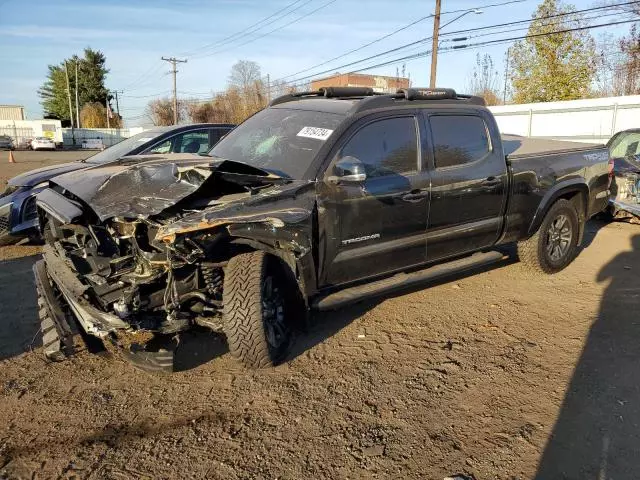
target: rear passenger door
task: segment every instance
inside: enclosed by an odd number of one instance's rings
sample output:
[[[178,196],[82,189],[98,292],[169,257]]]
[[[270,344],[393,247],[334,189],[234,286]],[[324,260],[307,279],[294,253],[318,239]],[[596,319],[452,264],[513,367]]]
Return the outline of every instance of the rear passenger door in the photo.
[[[508,184],[508,175],[501,145],[494,145],[491,138],[500,138],[494,123],[484,111],[453,111],[424,112],[424,119],[429,127],[433,149],[433,165],[431,165],[432,191],[427,240],[427,260],[432,261],[491,246],[497,241],[502,229],[503,215],[506,204]]]
[[[429,174],[421,168],[420,124],[415,111],[401,114],[370,116],[356,123],[338,142],[337,152],[327,169],[320,185],[319,206],[321,246],[320,273],[319,284],[323,286],[345,283],[423,263],[426,258],[426,226],[429,201]],[[366,179],[360,182],[331,181],[336,163],[345,158],[355,158],[364,164]]]

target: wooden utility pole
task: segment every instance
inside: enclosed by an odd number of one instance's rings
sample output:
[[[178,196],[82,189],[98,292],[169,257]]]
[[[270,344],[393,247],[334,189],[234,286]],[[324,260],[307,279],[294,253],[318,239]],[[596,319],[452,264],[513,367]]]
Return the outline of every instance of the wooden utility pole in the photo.
[[[167,58],[161,57],[162,61],[166,61],[172,64],[173,82],[173,109],[174,125],[177,125],[178,121],[178,106],[177,97],[176,76],[177,72],[176,65],[178,63],[187,63],[187,60],[181,60],[174,57]]]
[[[440,26],[441,0],[436,0],[436,6],[434,18],[434,22],[432,42],[432,49],[430,81],[430,88],[436,88],[436,82],[437,60],[438,50],[439,34]]]
[[[116,107],[116,111],[118,115],[119,116],[120,116],[119,111],[118,91],[117,90],[113,93],[115,93]]]
[[[271,89],[270,74],[267,74],[266,82],[267,84],[267,100],[269,104],[271,101]]]
[[[70,89],[69,75],[68,72],[67,63],[65,60],[65,69],[67,89],[67,94],[69,106],[69,110],[71,123],[72,133],[73,144],[75,145],[74,123],[73,110]]]
[[[507,90],[508,74],[509,70],[510,52],[510,47],[509,47],[506,52],[505,69],[504,88],[503,97],[503,104],[505,104],[506,106]]]
[[[78,128],[81,128],[79,110],[79,104],[78,83],[78,62],[76,58],[75,65],[75,91],[76,113],[76,124]]]
[[[109,129],[110,127],[110,112],[111,114],[109,102],[109,97],[107,94],[107,98],[105,103],[106,111],[107,128]]]

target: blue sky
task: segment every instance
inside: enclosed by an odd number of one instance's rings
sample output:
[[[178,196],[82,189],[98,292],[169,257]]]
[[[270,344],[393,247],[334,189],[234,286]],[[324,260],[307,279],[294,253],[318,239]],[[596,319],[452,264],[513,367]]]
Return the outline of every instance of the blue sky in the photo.
[[[120,110],[129,126],[144,124],[143,111],[151,96],[161,93],[169,94],[172,87],[168,64],[160,60],[160,56],[186,56],[188,63],[179,65],[178,90],[188,97],[205,98],[225,88],[230,67],[239,59],[255,60],[272,79],[281,78],[347,52],[432,13],[434,0],[400,0],[395,2],[376,0],[335,0],[328,6],[320,8],[330,0],[299,1],[297,10],[255,32],[216,47],[215,44],[289,5],[294,0],[159,0],[155,1],[39,0],[29,2],[14,0],[0,0],[0,63],[3,73],[0,77],[0,104],[20,104],[26,106],[28,118],[39,118],[42,114],[36,91],[45,79],[48,64],[58,64],[63,58],[80,53],[87,45],[106,54],[108,69],[107,88],[124,91],[120,98]],[[439,56],[438,85],[464,90],[477,52],[491,54],[499,72],[503,73],[503,61],[508,44],[443,53]],[[483,15],[469,14],[442,30],[447,32],[530,18],[540,0],[526,0],[510,5],[483,9]],[[309,72],[311,74],[430,36],[433,28],[432,19],[427,19],[381,42]],[[407,61],[406,68],[416,86],[428,85],[429,57]],[[443,0],[442,12],[478,8],[506,0]],[[594,35],[607,31],[615,35],[628,31],[628,25],[595,30]],[[395,75],[397,68],[393,65],[369,71],[376,74]],[[578,0],[571,2],[579,9],[593,7],[598,1]],[[431,49],[429,42],[405,52],[409,54]],[[264,35],[319,8],[316,12],[271,34]],[[443,24],[457,17],[460,12],[443,15]],[[453,44],[445,41],[440,45],[443,49]],[[498,37],[482,37],[474,41],[479,41]]]

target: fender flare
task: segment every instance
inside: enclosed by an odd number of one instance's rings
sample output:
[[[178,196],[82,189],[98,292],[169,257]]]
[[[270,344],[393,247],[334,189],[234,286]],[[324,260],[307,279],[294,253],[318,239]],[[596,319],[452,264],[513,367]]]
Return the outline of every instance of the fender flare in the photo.
[[[581,242],[584,230],[584,225],[586,221],[586,209],[588,208],[589,188],[582,178],[569,179],[559,182],[546,192],[539,204],[530,224],[527,232],[527,236],[533,235],[539,228],[544,218],[551,207],[559,198],[571,193],[581,193],[582,199],[584,206],[584,210],[578,213],[580,224],[579,243]]]
[[[285,250],[259,240],[247,237],[230,235],[230,244],[237,244],[249,246],[255,250],[259,250],[279,258],[282,262],[290,271],[293,278],[296,282],[306,306],[308,307],[308,301],[317,290],[315,274],[315,263],[311,251],[298,255],[293,251]]]

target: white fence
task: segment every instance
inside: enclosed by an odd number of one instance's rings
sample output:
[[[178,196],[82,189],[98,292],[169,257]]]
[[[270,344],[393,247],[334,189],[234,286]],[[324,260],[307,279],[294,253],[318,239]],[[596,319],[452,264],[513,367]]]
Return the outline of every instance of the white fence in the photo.
[[[8,136],[12,138],[14,142],[14,146],[18,148],[26,148],[29,141],[35,137],[34,130],[31,128],[17,127],[14,126],[10,127],[0,127],[0,135],[4,136],[4,135]]]
[[[507,134],[585,142],[605,143],[612,135],[621,130],[640,127],[640,96],[624,96],[570,101],[512,105],[489,107],[496,119],[501,132]]]
[[[105,129],[73,128],[75,129],[67,128],[62,129],[63,135],[64,147],[70,147],[75,146],[79,147],[88,140],[92,141],[99,140],[106,147],[112,146],[129,137],[143,131],[139,126],[134,128],[110,129]]]

